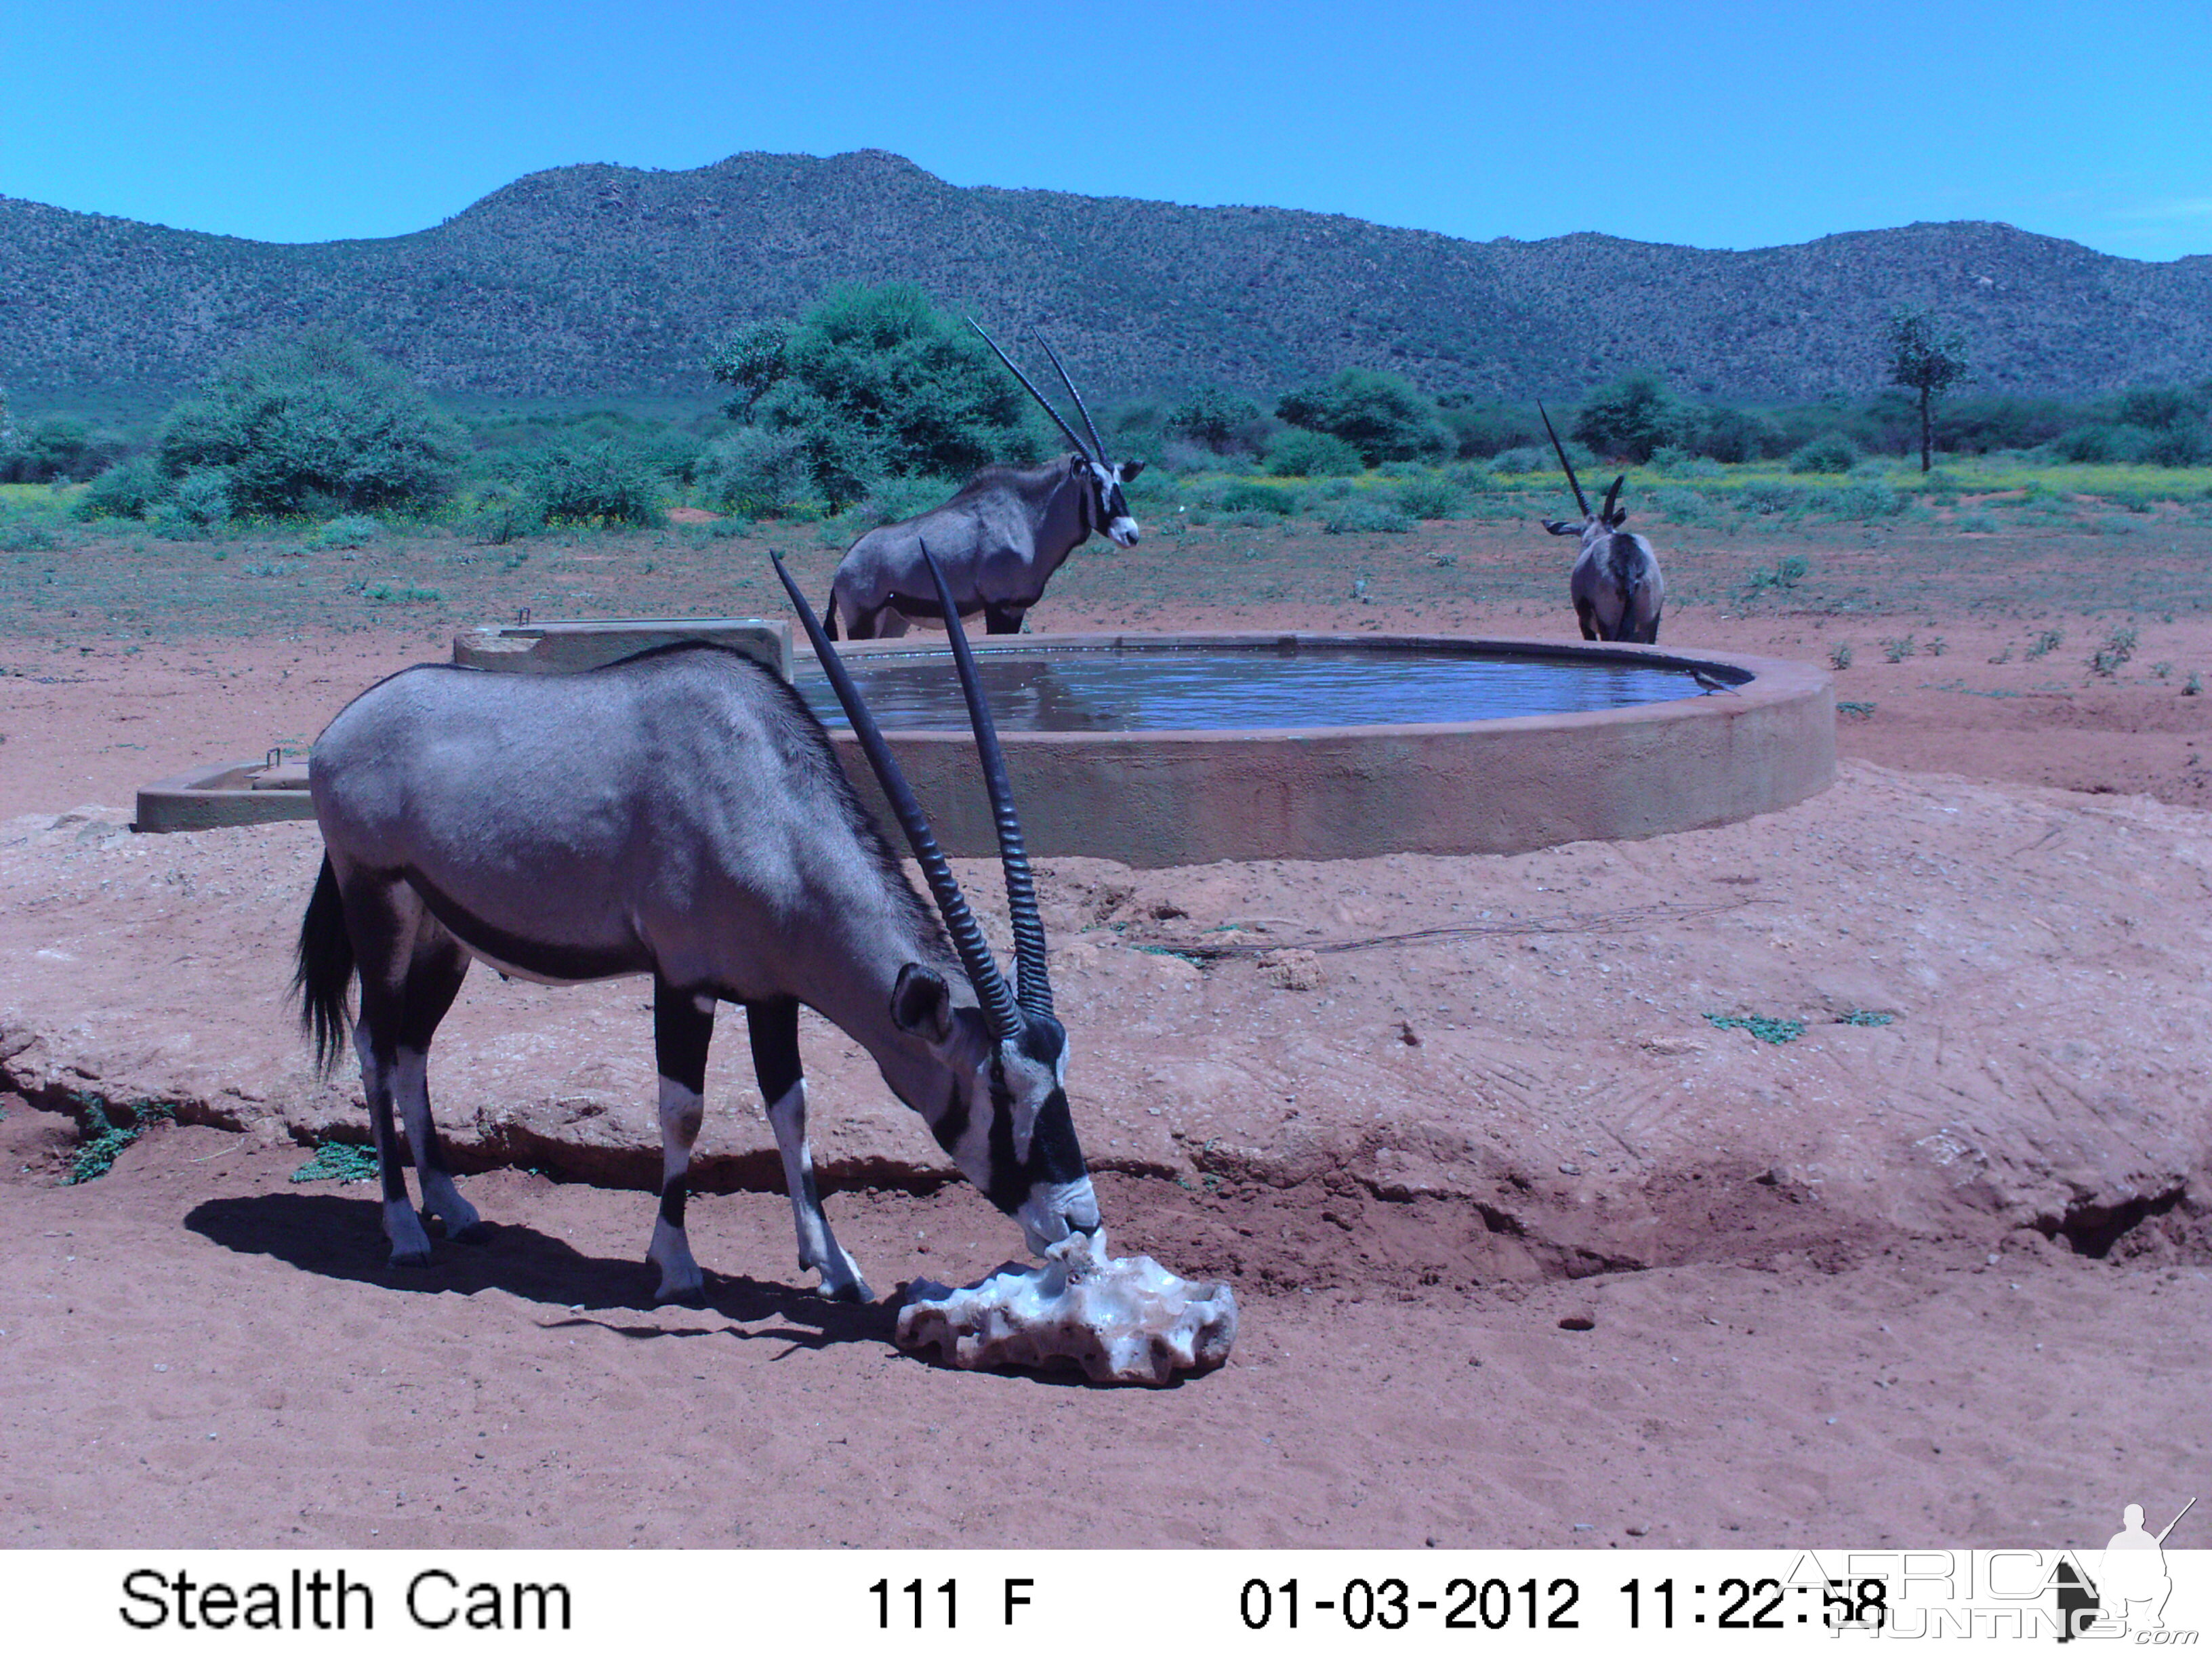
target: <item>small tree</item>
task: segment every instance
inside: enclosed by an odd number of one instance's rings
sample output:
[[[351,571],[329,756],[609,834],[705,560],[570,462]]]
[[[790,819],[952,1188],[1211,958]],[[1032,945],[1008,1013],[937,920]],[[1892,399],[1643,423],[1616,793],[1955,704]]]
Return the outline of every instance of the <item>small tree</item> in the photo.
[[[1187,393],[1165,416],[1164,429],[1219,453],[1243,445],[1264,427],[1264,415],[1258,404],[1248,397],[1208,384]]]
[[[800,436],[817,487],[833,509],[857,501],[877,477],[931,475],[962,477],[992,462],[1030,460],[1040,453],[1026,394],[964,323],[935,309],[922,289],[909,283],[878,286],[842,285],[832,289],[786,333],[763,324],[735,337],[710,359],[709,367],[763,426]]]
[[[1923,474],[1932,468],[1933,401],[1954,385],[1968,378],[1971,371],[1963,333],[1942,326],[1932,309],[1894,312],[1888,324],[1892,383],[1918,392]]]
[[[1647,464],[1656,449],[1675,444],[1689,431],[1688,415],[1656,371],[1642,368],[1594,390],[1583,401],[1571,432],[1601,455]]]
[[[1278,400],[1276,413],[1292,426],[1338,437],[1357,449],[1366,465],[1443,455],[1454,447],[1433,403],[1409,382],[1392,374],[1347,368],[1322,385],[1291,392]]]
[[[163,471],[176,479],[201,470],[222,474],[233,512],[280,514],[374,510],[419,511],[437,505],[451,493],[462,444],[459,431],[398,369],[342,333],[313,331],[250,349],[216,371],[200,396],[178,404],[167,418],[158,447]]]
[[[758,400],[787,372],[785,354],[791,325],[776,320],[755,324],[724,342],[709,357],[708,366],[714,380],[733,388],[733,393],[726,404],[726,413],[742,420],[749,420]]]

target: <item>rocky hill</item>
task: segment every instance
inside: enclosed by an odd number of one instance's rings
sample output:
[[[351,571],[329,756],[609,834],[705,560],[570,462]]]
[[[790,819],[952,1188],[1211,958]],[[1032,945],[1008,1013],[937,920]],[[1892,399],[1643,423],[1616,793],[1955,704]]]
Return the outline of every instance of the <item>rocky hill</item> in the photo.
[[[1766,403],[1866,394],[1881,382],[1881,323],[1898,304],[1933,304],[1967,331],[1984,390],[2076,395],[2134,384],[2199,380],[2212,361],[2212,256],[2142,264],[1994,223],[1921,224],[1738,253],[1639,243],[1588,233],[1535,242],[1472,242],[1343,217],[1265,208],[1214,208],[948,185],[896,155],[872,150],[827,158],[746,154],[691,172],[576,166],[524,177],[436,228],[392,239],[286,246],[186,232],[0,198],[0,380],[22,399],[167,398],[241,343],[272,328],[329,323],[357,335],[446,396],[524,400],[708,395],[700,361],[711,343],[744,321],[794,314],[833,282],[910,279],[1008,335],[1038,322],[1103,398],[1215,380],[1265,394],[1352,363],[1400,370],[1434,393],[1569,395],[1625,369],[1650,365],[1691,393]]]

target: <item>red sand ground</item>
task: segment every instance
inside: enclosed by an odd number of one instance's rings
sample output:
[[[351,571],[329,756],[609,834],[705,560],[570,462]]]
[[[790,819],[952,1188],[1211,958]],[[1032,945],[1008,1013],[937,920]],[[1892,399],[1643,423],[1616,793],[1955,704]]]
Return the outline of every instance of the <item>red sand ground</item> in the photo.
[[[0,1100],[0,1541],[13,1546],[815,1546],[2096,1544],[2128,1500],[2167,1514],[2201,1485],[2212,1386],[2207,1334],[2206,1112],[2190,1074],[2140,1083],[2191,1150],[2187,1192],[2097,1260],[1971,1211],[1875,1227],[1867,1208],[1790,1209],[1769,1185],[1674,1215],[1638,1272],[1506,1254],[1464,1201],[1387,1202],[1346,1175],[1226,1163],[1206,1185],[1112,1175],[1103,1188],[1118,1239],[1186,1273],[1236,1279],[1245,1333],[1224,1370],[1160,1393],[931,1369],[890,1346],[888,1309],[831,1309],[799,1289],[784,1199],[748,1192],[695,1200],[693,1236],[711,1285],[708,1308],[653,1310],[638,1261],[651,1218],[647,1197],[498,1169],[465,1182],[500,1235],[421,1275],[386,1271],[368,1188],[289,1184],[302,1154],[276,1131],[157,1128],[94,1183],[58,1184],[76,1130],[61,1114]],[[1855,640],[1837,695],[1876,708],[1840,726],[1844,756],[1995,788],[1847,767],[1832,819],[1869,845],[1865,900],[1941,907],[1974,885],[1972,824],[2018,812],[2097,828],[2087,801],[2036,787],[2149,796],[2190,811],[2125,804],[2113,833],[2156,830],[2162,872],[2212,862],[2197,764],[2208,700],[2178,696],[2179,677],[2212,660],[2212,625],[2144,617],[2134,667],[2086,688],[2080,659],[2108,624],[2063,614],[2064,650],[2022,658],[2041,626],[1962,605],[1899,617],[1677,615],[1668,642],[1814,658]],[[451,629],[416,627],[248,643],[206,636],[122,647],[88,629],[0,682],[0,820],[130,799],[149,777],[308,739],[350,692],[398,665],[441,654]],[[1423,993],[1379,951],[1310,998],[1218,969],[1193,1012],[1159,1017],[1101,972],[1061,1006],[1094,1079],[1152,1041],[1181,1061],[1257,1043],[1293,1076],[1337,1077],[1358,1057],[1340,1030],[1419,1012]],[[1162,923],[1264,894],[1322,932],[1386,931],[1422,905],[1541,896],[1579,854],[1531,859],[1151,872],[1127,883]],[[2124,842],[2087,842],[2036,872],[2038,913],[2106,923],[2114,1007],[2203,1029],[2203,890],[2166,885],[2118,915]],[[846,1191],[830,1200],[841,1236],[876,1279],[973,1278],[1015,1247],[1010,1227],[962,1185],[927,1193]],[[1567,988],[1613,966],[1577,946],[1558,969],[1503,940],[1465,957],[1559,1075],[1621,1063],[1619,1035],[1581,1030]],[[1836,865],[1792,856],[1822,802],[1730,844],[1755,860],[1770,925],[1699,937],[1713,952],[1830,952],[1836,940],[1790,937],[1790,917],[1837,915]],[[1565,610],[1457,599],[1435,604],[1195,606],[1176,626],[1353,626],[1559,635]],[[112,966],[132,995],[217,1020],[282,1021],[208,973],[132,949]],[[1747,1047],[1701,1104],[1717,1144],[1756,1148],[1772,1106]],[[1168,619],[1103,601],[1093,582],[1037,617],[1055,630]],[[1912,803],[1965,817],[1956,843],[1881,839]],[[1215,1105],[1221,1139],[1273,1144],[1280,1106]],[[1941,1111],[1941,1070],[1894,1071],[1888,1085]],[[2006,1010],[1972,1005],[1954,1015],[1954,1043],[2006,1024]],[[1048,878],[1069,906],[1102,872],[1073,860]],[[1677,873],[1692,853],[1647,842],[1616,851]],[[2119,1014],[2081,1007],[2081,1041],[2118,1036]],[[1880,641],[1911,633],[1916,653],[1889,664]]]

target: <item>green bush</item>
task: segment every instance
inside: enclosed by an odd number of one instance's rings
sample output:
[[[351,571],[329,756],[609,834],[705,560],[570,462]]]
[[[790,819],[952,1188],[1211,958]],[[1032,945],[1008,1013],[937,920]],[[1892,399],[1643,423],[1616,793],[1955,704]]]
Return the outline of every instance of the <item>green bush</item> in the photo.
[[[750,425],[708,445],[697,469],[696,482],[701,498],[719,509],[757,518],[781,515],[807,495],[811,487],[811,471],[806,442],[797,432]]]
[[[186,473],[154,508],[154,521],[168,527],[204,530],[228,521],[235,514],[228,471],[219,468],[202,468]]]
[[[1396,507],[1409,518],[1418,520],[1444,520],[1459,516],[1463,507],[1462,494],[1451,481],[1441,476],[1431,475],[1401,482],[1395,492]]]
[[[1641,464],[1649,461],[1656,449],[1676,443],[1690,428],[1691,416],[1656,372],[1640,369],[1593,391],[1586,397],[1573,422],[1572,434],[1599,453]]]
[[[199,397],[179,404],[168,416],[159,445],[162,469],[173,477],[220,471],[232,514],[285,515],[362,510],[420,512],[441,504],[453,491],[461,447],[459,429],[392,367],[344,335],[317,331],[252,349],[218,369]]]
[[[1860,461],[1857,447],[1842,434],[1830,434],[1809,441],[1791,453],[1789,463],[1790,471],[1799,473],[1846,474]]]
[[[546,520],[543,507],[530,496],[503,489],[490,492],[461,525],[461,531],[479,543],[501,546],[544,530]]]
[[[140,456],[114,465],[95,477],[72,506],[71,512],[79,519],[143,519],[174,487],[153,456]]]
[[[1217,453],[1256,453],[1264,439],[1267,418],[1259,404],[1249,397],[1207,384],[1187,394],[1164,416],[1164,430],[1193,441]]]
[[[1364,470],[1360,452],[1346,441],[1328,434],[1295,428],[1279,434],[1268,443],[1262,463],[1267,473],[1279,477],[1349,477]]]
[[[1756,480],[1743,487],[1736,495],[1737,504],[1746,510],[1765,515],[1781,514],[1801,508],[1806,504],[1807,492],[1802,488],[1765,480]]]
[[[368,545],[377,540],[382,533],[380,525],[374,519],[359,515],[344,515],[330,521],[307,539],[306,546],[316,550],[354,549]]]
[[[932,510],[946,503],[958,490],[960,482],[939,477],[920,476],[878,481],[860,508],[860,515],[877,526],[901,521]]]
[[[963,322],[936,310],[919,286],[892,283],[879,288],[846,284],[834,289],[790,330],[753,411],[758,423],[799,435],[817,489],[835,510],[859,501],[877,477],[930,475],[963,477],[990,463],[1034,460],[1043,450],[1030,397]],[[1080,415],[1067,410],[1070,422],[1081,431]],[[714,372],[727,379],[720,357]]]
[[[528,493],[545,521],[653,526],[664,522],[653,475],[634,453],[610,442],[559,447],[543,456],[531,470],[527,480]]]
[[[1334,436],[1352,446],[1369,466],[1385,461],[1443,457],[1456,450],[1434,404],[1402,377],[1367,369],[1350,368],[1340,371],[1324,384],[1289,392],[1278,401],[1276,414],[1293,427]]]
[[[1218,504],[1223,510],[1234,513],[1256,511],[1276,516],[1293,515],[1300,507],[1298,492],[1283,485],[1273,485],[1255,480],[1243,479],[1231,483],[1222,492]]]
[[[1365,499],[1350,500],[1332,509],[1324,518],[1322,528],[1328,534],[1362,533],[1403,533],[1412,529],[1412,522],[1402,514],[1382,501]]]
[[[1523,406],[1469,399],[1457,400],[1449,395],[1440,401],[1440,418],[1451,437],[1455,455],[1465,459],[1486,459],[1518,447],[1541,447],[1548,442],[1534,411]]]
[[[113,433],[95,433],[86,421],[52,415],[22,428],[0,431],[0,483],[76,483],[94,477],[113,463],[124,446]]]
[[[1895,514],[1903,509],[1905,497],[1885,481],[1879,479],[1857,479],[1838,489],[1818,492],[1808,503],[1816,510],[1830,512],[1840,519],[1863,520]]]
[[[1685,444],[1700,455],[1722,463],[1741,464],[1782,453],[1785,447],[1775,422],[1755,412],[1717,404],[1697,410],[1686,423]]]

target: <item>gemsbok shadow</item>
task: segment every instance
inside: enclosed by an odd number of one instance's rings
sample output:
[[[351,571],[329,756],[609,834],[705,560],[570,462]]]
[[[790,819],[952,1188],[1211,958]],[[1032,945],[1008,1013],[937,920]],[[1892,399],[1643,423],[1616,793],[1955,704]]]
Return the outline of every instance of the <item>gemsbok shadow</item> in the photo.
[[[525,1224],[501,1223],[479,1244],[440,1243],[428,1267],[392,1267],[383,1252],[381,1207],[375,1200],[326,1194],[276,1193],[210,1200],[194,1207],[184,1218],[187,1228],[228,1250],[278,1260],[304,1273],[412,1294],[472,1293],[495,1288],[569,1317],[555,1324],[585,1319],[635,1340],[720,1334],[741,1340],[778,1339],[813,1350],[850,1342],[890,1343],[896,1303],[859,1304],[830,1301],[804,1287],[707,1272],[700,1306],[746,1328],[719,1330],[610,1320],[606,1316],[651,1313],[656,1307],[651,1269],[637,1260],[596,1257]]]

